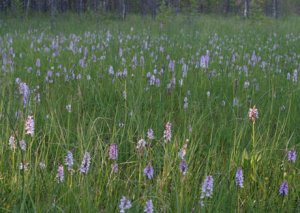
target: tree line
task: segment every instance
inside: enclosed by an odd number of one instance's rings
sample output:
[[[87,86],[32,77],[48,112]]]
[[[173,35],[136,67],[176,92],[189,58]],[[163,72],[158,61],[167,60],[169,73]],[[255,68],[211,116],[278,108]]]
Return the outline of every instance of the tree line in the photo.
[[[300,15],[300,0],[0,0],[0,11],[5,12],[23,12],[27,14],[34,11],[45,13],[49,11],[52,15],[58,13],[64,13],[70,11],[79,13],[83,13],[88,11],[97,13],[106,12],[110,12],[118,15],[124,19],[128,13],[132,13],[144,15],[151,15],[154,17],[159,13],[163,13],[166,11],[170,11],[176,13],[193,13],[203,13],[226,14],[230,14],[239,15],[247,17],[260,15],[264,15],[276,17],[283,15],[296,14]]]

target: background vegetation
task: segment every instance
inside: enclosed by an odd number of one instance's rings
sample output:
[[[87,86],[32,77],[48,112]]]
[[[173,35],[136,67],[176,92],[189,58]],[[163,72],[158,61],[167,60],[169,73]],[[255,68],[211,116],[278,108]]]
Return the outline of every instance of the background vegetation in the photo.
[[[145,15],[150,14],[154,17],[161,13],[166,13],[170,12],[178,14],[179,13],[205,13],[238,15],[248,17],[258,17],[262,15],[272,16],[275,17],[296,14],[300,14],[300,2],[297,0],[2,0],[0,3],[0,11],[4,11],[8,14],[28,16],[31,12],[36,11],[43,13],[49,13],[53,16],[58,13],[63,13],[70,11],[80,13],[86,12],[93,13],[97,15],[104,15],[108,12],[116,15],[124,19],[128,13]]]

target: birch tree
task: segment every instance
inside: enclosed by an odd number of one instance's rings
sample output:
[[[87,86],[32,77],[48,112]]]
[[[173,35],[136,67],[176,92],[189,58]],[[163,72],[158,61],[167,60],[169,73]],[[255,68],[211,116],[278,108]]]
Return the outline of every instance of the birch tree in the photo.
[[[248,0],[244,0],[244,17],[248,17],[249,9],[249,4]]]
[[[273,17],[276,18],[278,17],[278,0],[272,0],[272,7],[273,13]]]

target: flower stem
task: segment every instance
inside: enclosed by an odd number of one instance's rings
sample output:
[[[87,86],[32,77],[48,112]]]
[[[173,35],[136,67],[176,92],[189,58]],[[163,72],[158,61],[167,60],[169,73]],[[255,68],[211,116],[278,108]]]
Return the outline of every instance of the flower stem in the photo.
[[[251,164],[252,170],[252,176],[254,181],[256,181],[256,170],[255,166],[256,162],[256,149],[255,134],[255,119],[252,123],[252,147],[253,145],[252,150]]]
[[[252,126],[252,138],[253,152],[254,154],[256,145],[255,142],[255,121],[253,121]]]

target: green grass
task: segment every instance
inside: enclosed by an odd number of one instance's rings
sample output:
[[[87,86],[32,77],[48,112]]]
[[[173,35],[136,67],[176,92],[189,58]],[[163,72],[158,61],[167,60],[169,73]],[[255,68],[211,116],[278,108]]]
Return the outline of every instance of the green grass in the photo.
[[[162,21],[130,16],[126,21],[112,20],[88,16],[80,18],[69,14],[57,17],[55,28],[50,28],[50,20],[43,16],[37,16],[22,22],[18,19],[5,17],[0,20],[0,169],[0,212],[118,212],[121,197],[125,196],[132,201],[132,208],[127,212],[143,212],[146,201],[152,199],[155,212],[298,212],[300,207],[299,160],[293,163],[287,161],[287,151],[293,148],[299,150],[298,141],[300,137],[299,124],[299,82],[292,82],[294,69],[300,71],[300,35],[299,16],[282,19],[244,20],[237,17],[228,18],[203,16],[184,17],[180,16],[170,17]],[[56,177],[59,164],[65,165],[65,156],[70,149],[74,156],[74,174],[70,174],[64,165],[65,181],[59,184]],[[201,185],[208,174],[214,178],[213,197],[204,199],[204,207],[200,207]],[[113,173],[111,167],[114,161],[108,159],[109,147],[113,143],[118,145],[119,155],[116,161],[120,167],[118,173]],[[255,149],[252,140],[252,124],[248,117],[248,109],[255,104],[260,115],[255,124]],[[185,161],[189,167],[185,176],[179,172],[180,159],[178,153],[188,139]],[[31,91],[26,108],[23,107],[23,100],[16,77],[27,84]],[[79,173],[84,152],[91,153],[91,165],[87,175]],[[25,122],[28,115],[34,115],[35,131],[33,138],[25,134]],[[244,188],[237,188],[235,181],[235,174],[240,166],[244,171]],[[170,143],[164,143],[164,127],[167,122],[172,122],[172,138]],[[154,179],[148,180],[142,171],[150,161],[154,169]],[[286,197],[279,195],[279,186],[285,179],[289,183],[289,193]],[[210,51],[210,61],[207,69],[199,67],[200,57]],[[148,72],[153,73],[156,68],[160,86],[149,85]],[[145,150],[139,154],[135,146],[142,137],[148,142]],[[8,142],[11,135],[16,137],[17,148],[11,151]],[[23,138],[27,143],[26,151],[21,151],[18,143]],[[153,128],[155,139],[149,140],[146,133],[149,128]],[[188,64],[187,77],[182,77],[182,63]],[[30,163],[27,171],[19,170],[20,162]],[[169,70],[169,59],[176,61],[174,73]],[[115,77],[118,71],[122,71],[127,68],[127,77]],[[167,88],[173,76],[176,76],[176,86]],[[38,77],[36,61],[39,57],[41,62],[40,73]],[[251,59],[254,50],[259,59],[254,63]],[[49,83],[45,79],[49,70],[53,73]],[[110,66],[114,68],[114,76],[107,74]],[[85,58],[85,67],[80,67],[79,60]],[[184,97],[188,98],[188,108],[184,109]],[[77,45],[75,50],[70,49],[70,41]],[[69,104],[73,107],[70,114],[65,107]],[[46,169],[40,169],[40,162],[45,163]],[[233,105],[234,97],[238,99],[238,106]],[[142,54],[144,58],[144,65],[139,62]],[[3,63],[4,53],[7,57],[7,64]],[[40,103],[34,99],[39,93]],[[8,53],[12,46],[14,56]],[[124,55],[118,55],[121,47]],[[247,80],[249,87],[243,87]],[[288,72],[292,77],[287,80]],[[76,79],[81,73],[81,80]],[[88,51],[85,57],[85,47]]]

